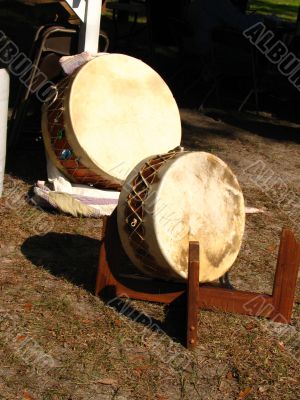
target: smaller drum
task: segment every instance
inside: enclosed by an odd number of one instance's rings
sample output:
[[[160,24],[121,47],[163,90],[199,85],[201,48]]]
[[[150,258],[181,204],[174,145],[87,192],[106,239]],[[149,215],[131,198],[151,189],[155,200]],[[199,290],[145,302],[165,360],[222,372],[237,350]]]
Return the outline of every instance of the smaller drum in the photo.
[[[229,270],[236,258],[241,246],[245,222],[245,212],[243,195],[236,177],[225,163],[214,155],[203,152],[170,152],[164,155],[149,158],[143,161],[130,173],[123,187],[119,200],[117,212],[119,235],[125,251],[135,266],[143,272],[153,277],[169,280],[181,280],[187,278],[188,270],[188,255],[189,241],[200,241],[200,271],[199,282],[206,282],[216,280]]]
[[[58,85],[56,98],[46,105],[43,110],[42,127],[45,146],[51,160],[57,168],[73,182],[120,190],[124,180],[137,163],[141,160],[154,154],[166,152],[181,144],[181,125],[178,107],[170,90],[161,77],[150,67],[138,59],[120,54],[106,54],[96,58],[82,66]]]

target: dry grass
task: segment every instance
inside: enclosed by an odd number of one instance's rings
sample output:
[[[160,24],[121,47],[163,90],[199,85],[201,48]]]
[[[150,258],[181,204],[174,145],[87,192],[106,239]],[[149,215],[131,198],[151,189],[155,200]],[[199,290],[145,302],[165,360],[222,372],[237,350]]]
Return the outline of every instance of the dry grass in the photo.
[[[139,321],[132,321],[133,317],[125,317],[92,294],[95,277],[102,221],[94,219],[79,219],[35,210],[22,200],[31,186],[22,180],[7,174],[5,196],[1,203],[0,260],[1,265],[0,288],[0,343],[0,398],[7,400],[14,399],[70,400],[89,399],[155,399],[159,400],[176,399],[284,399],[293,400],[299,398],[300,380],[299,364],[295,357],[299,343],[295,341],[300,330],[300,306],[295,306],[291,329],[284,336],[278,332],[278,327],[262,319],[205,311],[199,313],[200,342],[195,352],[190,353],[181,346],[176,338],[153,332]],[[283,225],[294,224],[276,203],[276,191],[268,192],[259,188],[245,169],[255,161],[262,160],[278,177],[282,177],[290,188],[299,196],[299,146],[296,139],[298,126],[261,119],[240,121],[236,116],[221,115],[211,118],[194,112],[182,110],[184,129],[184,144],[189,148],[211,151],[218,155],[230,165],[240,180],[248,206],[265,208],[267,213],[248,216],[244,245],[231,274],[233,283],[240,288],[267,292],[271,289],[280,232]],[[149,316],[167,331],[171,331],[163,319],[170,318],[170,310],[163,306],[141,302],[132,302],[131,307]],[[45,354],[51,355],[55,363],[48,371],[41,369],[40,364],[20,350],[28,338],[34,340]],[[44,236],[38,236],[36,221],[44,221],[50,232]],[[12,186],[21,196],[13,207]],[[176,326],[180,321],[173,318],[172,324]]]

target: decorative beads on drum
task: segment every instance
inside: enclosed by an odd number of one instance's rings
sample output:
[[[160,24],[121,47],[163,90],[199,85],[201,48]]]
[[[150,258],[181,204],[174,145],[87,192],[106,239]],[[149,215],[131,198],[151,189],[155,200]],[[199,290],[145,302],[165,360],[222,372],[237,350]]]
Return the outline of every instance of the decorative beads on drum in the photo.
[[[58,133],[57,134],[57,138],[58,140],[62,140],[63,139],[65,134],[63,129],[59,129]]]
[[[60,160],[67,160],[71,159],[72,155],[73,155],[71,150],[69,149],[63,149],[61,152],[60,156],[59,157]]]

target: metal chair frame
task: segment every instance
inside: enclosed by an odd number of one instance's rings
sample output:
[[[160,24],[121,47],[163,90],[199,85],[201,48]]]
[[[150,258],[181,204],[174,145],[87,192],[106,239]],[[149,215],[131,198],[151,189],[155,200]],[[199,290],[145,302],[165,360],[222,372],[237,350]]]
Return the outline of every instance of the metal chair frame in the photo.
[[[251,77],[253,86],[244,98],[238,108],[238,111],[241,112],[253,94],[255,99],[255,104],[256,114],[259,110],[258,89],[258,84],[257,61],[257,54],[255,49],[249,44],[250,55],[251,63]],[[221,103],[219,88],[219,84],[226,76],[218,76],[214,72],[214,85],[210,88],[208,92],[204,97],[198,109],[199,111],[203,111],[205,108],[205,104],[211,95],[216,92],[217,99],[219,106]],[[211,56],[214,66],[216,66],[216,61],[214,47],[212,49]]]
[[[70,55],[71,43],[73,36],[77,34],[79,30],[57,26],[51,26],[48,25],[39,27],[35,35],[30,53],[30,58],[33,59],[33,65],[37,67],[40,66],[43,53],[54,53],[60,55]],[[28,86],[26,88],[22,86],[20,88],[13,111],[11,119],[8,140],[8,147],[10,148],[16,145],[18,141],[20,132],[21,125],[25,118],[32,89],[38,72],[38,68],[32,68],[30,75],[28,78],[29,82]],[[53,40],[57,34],[67,35],[66,37],[71,41],[66,45],[66,50],[61,46],[55,46],[56,42]],[[100,36],[105,39],[104,53],[108,50],[109,44],[109,39],[105,33],[101,31]]]

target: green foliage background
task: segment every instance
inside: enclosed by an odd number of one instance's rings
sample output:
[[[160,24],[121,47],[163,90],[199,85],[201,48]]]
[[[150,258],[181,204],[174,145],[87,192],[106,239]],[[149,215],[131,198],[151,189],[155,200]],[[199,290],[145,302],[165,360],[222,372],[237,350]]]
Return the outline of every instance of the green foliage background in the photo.
[[[297,17],[298,9],[300,5],[300,0],[252,0],[250,6],[250,10],[255,11],[262,14],[273,14],[279,17],[289,21],[296,21]]]

